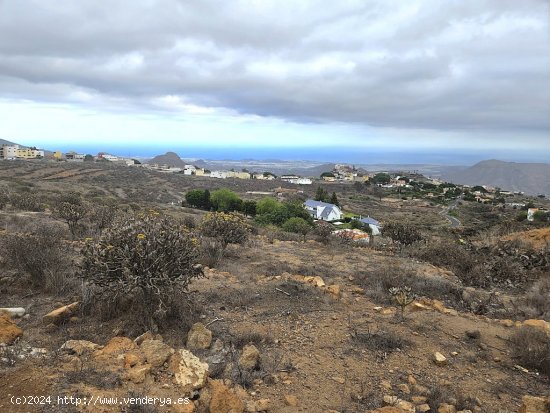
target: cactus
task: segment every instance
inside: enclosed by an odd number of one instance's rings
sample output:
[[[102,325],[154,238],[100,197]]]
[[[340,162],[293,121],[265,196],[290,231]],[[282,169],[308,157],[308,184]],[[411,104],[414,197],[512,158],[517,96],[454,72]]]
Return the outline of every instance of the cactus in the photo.
[[[401,309],[401,319],[404,319],[404,312],[405,308],[409,305],[416,299],[416,295],[412,291],[410,287],[405,286],[401,287],[394,287],[389,289],[390,294],[392,295],[394,299]]]
[[[207,214],[202,221],[200,227],[202,234],[207,237],[217,238],[222,244],[224,249],[229,243],[242,244],[246,242],[252,230],[250,225],[242,215],[234,213],[214,212]]]

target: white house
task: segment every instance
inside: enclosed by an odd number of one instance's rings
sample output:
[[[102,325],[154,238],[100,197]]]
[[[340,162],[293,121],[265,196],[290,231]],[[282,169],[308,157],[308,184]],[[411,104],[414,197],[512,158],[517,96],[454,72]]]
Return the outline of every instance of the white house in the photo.
[[[311,200],[305,200],[304,207],[312,216],[315,219],[326,221],[334,221],[342,219],[343,214],[339,207],[333,204],[323,202],[309,199]]]
[[[380,233],[380,227],[381,227],[380,223],[376,220],[369,216],[365,218],[359,218],[358,220],[365,225],[367,225],[371,228],[372,232],[372,235],[379,235]]]
[[[185,165],[183,171],[184,175],[195,175],[196,173],[196,167],[193,165]]]
[[[210,176],[210,177],[215,178],[226,179],[227,177],[227,172],[225,171],[211,171]]]
[[[18,152],[19,148],[19,145],[13,145],[3,144],[0,150],[0,157],[4,159],[16,159],[17,157]]]

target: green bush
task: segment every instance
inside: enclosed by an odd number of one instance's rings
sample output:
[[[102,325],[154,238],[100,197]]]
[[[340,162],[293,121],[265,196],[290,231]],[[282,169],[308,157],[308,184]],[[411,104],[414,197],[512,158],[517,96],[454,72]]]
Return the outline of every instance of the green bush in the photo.
[[[300,234],[304,237],[303,238],[304,242],[305,242],[307,234],[312,230],[312,226],[307,221],[302,218],[298,217],[289,218],[283,225],[282,228],[285,231]]]
[[[210,192],[207,190],[194,189],[186,193],[185,197],[186,203],[192,207],[207,210],[211,208]]]
[[[215,212],[209,213],[203,218],[200,227],[201,232],[204,236],[219,239],[224,249],[229,243],[238,244],[242,244],[246,242],[252,230],[251,226],[247,222],[245,218],[241,215],[233,213]]]
[[[237,194],[232,191],[228,189],[223,188],[215,191],[211,193],[210,199],[212,206],[215,211],[222,212],[240,211],[242,207],[242,201]]]
[[[185,292],[192,280],[202,275],[201,266],[197,264],[199,257],[198,243],[191,233],[172,219],[154,212],[118,219],[98,240],[87,238],[82,251],[82,277],[100,290],[107,299],[123,296],[132,301],[138,302],[145,315],[149,318],[148,323],[152,328],[156,328],[156,322],[164,320],[170,309],[168,304],[174,292]]]

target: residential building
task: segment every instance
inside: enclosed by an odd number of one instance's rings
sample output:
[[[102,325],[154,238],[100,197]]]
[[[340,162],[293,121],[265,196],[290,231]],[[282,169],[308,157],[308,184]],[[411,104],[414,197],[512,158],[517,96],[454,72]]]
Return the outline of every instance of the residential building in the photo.
[[[227,178],[227,172],[225,171],[211,171],[210,176],[210,177],[214,178],[225,179]]]
[[[309,199],[305,201],[304,205],[305,209],[309,212],[314,219],[326,221],[334,221],[342,219],[343,213],[337,205]]]
[[[73,151],[72,151],[65,154],[65,159],[66,157],[67,161],[78,162],[83,162],[85,157],[85,154],[79,154]]]
[[[380,230],[381,226],[379,222],[373,218],[369,216],[368,216],[364,218],[360,217],[355,219],[364,224],[369,226],[372,232],[372,235],[379,235],[381,231]]]
[[[52,157],[57,160],[61,160],[63,159],[63,155],[61,151],[55,151],[54,153],[53,151]]]
[[[16,159],[18,154],[19,146],[20,145],[15,145],[3,144],[0,150],[0,158],[5,159]]]
[[[100,160],[114,161],[118,161],[119,159],[118,157],[107,153],[100,152],[99,154],[98,152],[97,158]]]
[[[193,165],[185,165],[183,171],[184,175],[195,175],[196,173],[197,168]]]
[[[250,174],[249,172],[227,171],[226,173],[226,177],[229,178],[246,179],[250,179]]]
[[[533,222],[534,220],[535,213],[539,211],[539,208],[529,208],[527,211],[527,219],[529,222]]]

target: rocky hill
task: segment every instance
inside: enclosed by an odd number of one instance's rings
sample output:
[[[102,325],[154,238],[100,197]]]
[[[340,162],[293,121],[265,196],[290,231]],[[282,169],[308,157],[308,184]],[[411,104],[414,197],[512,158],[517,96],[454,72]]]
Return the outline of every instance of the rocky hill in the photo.
[[[150,164],[167,165],[175,167],[181,167],[185,166],[185,162],[180,158],[178,154],[169,151],[162,155],[158,155],[147,162]]]
[[[448,172],[443,178],[455,183],[473,185],[488,185],[514,191],[522,191],[528,194],[550,194],[550,164],[544,163],[525,163],[507,162],[496,160],[487,160],[478,163],[469,168],[460,171]]]

